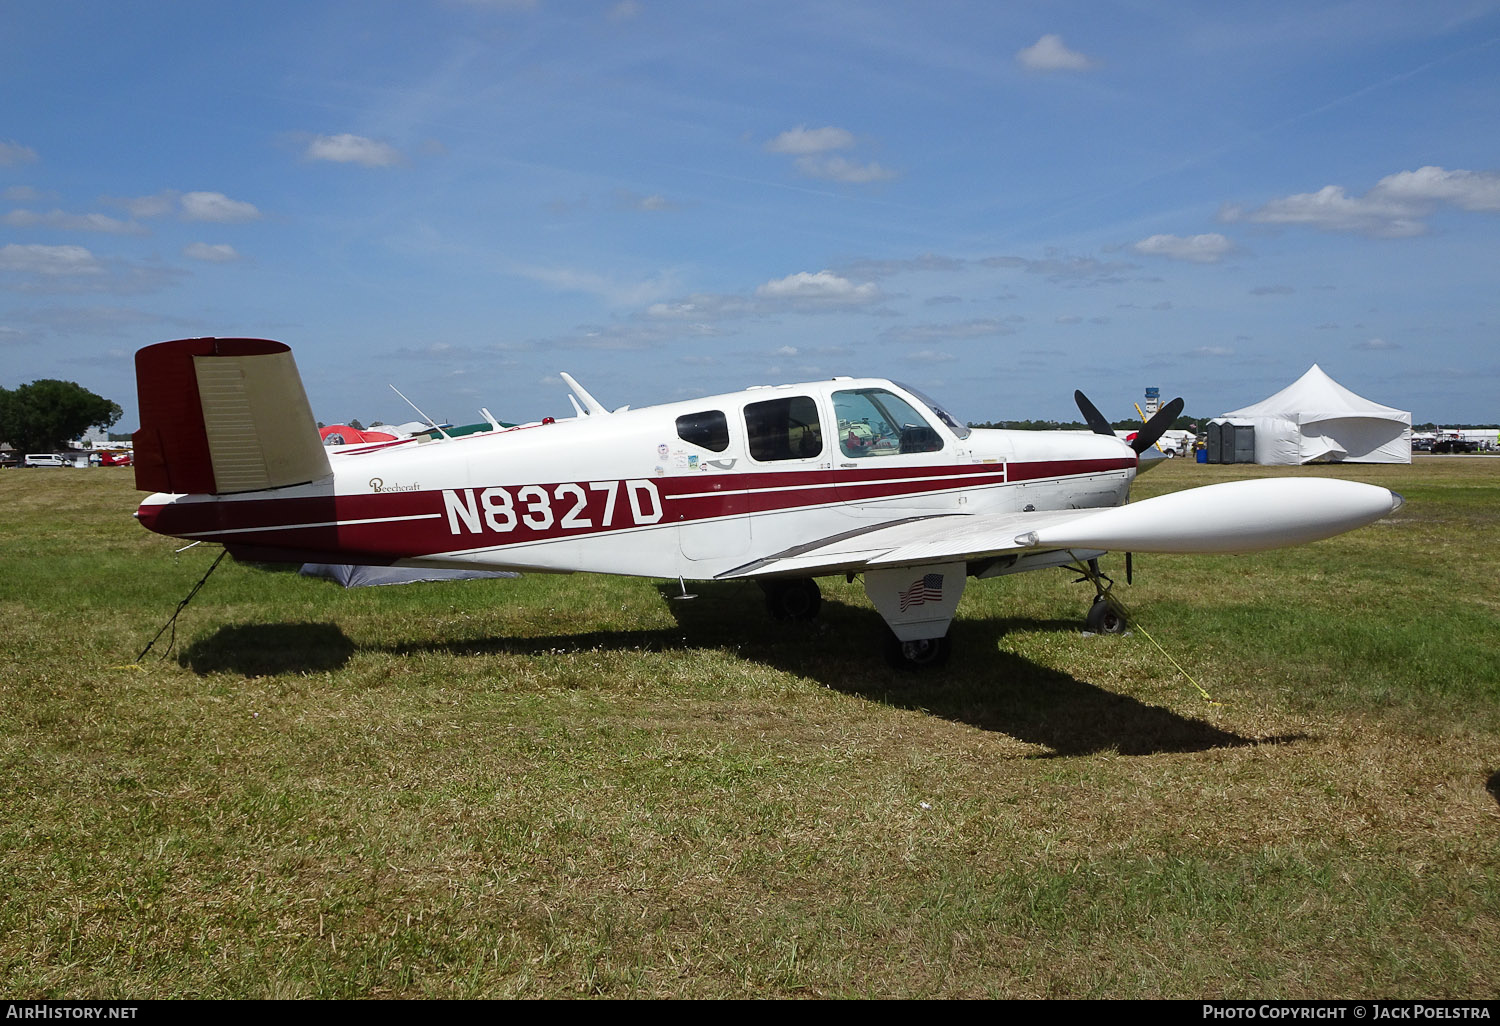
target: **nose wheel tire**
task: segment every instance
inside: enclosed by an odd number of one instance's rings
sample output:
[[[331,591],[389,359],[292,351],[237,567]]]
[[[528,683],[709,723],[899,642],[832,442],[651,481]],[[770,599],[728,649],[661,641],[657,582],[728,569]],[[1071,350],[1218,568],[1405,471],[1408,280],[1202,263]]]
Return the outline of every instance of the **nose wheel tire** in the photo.
[[[950,643],[948,637],[902,641],[892,633],[888,633],[886,638],[885,653],[889,665],[896,669],[913,671],[934,668],[945,664],[950,653]]]
[[[1127,627],[1126,619],[1119,609],[1106,599],[1102,597],[1097,599],[1087,614],[1086,625],[1089,631],[1096,634],[1123,634]]]

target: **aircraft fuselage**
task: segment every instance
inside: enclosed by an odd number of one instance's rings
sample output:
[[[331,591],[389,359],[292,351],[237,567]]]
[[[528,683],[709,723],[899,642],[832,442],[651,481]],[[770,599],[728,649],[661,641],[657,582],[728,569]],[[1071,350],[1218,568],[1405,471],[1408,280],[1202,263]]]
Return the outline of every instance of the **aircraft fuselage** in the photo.
[[[347,449],[329,457],[333,475],[307,484],[227,495],[153,494],[136,513],[146,528],[173,536],[224,543],[239,558],[617,574],[708,580],[809,541],[916,517],[1110,507],[1124,503],[1138,463],[1134,450],[1116,438],[1088,433],[965,429],[916,394],[881,378],[837,380],[762,388],[651,408],[594,415],[477,435]]]

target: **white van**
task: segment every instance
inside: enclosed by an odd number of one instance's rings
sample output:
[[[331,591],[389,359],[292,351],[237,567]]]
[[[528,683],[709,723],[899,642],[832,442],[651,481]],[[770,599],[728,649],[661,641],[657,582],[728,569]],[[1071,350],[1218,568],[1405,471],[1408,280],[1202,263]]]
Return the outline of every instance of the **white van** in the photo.
[[[56,467],[71,466],[73,461],[64,455],[53,453],[29,453],[24,456],[22,466],[31,467]]]

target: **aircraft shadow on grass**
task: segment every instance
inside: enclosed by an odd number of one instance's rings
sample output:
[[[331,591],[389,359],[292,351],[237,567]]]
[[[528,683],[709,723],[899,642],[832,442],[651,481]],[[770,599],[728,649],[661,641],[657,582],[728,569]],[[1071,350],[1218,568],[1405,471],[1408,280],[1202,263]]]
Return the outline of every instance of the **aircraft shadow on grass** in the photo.
[[[1009,618],[957,621],[953,629],[960,654],[945,668],[924,674],[889,670],[877,652],[864,648],[851,659],[851,647],[839,638],[878,637],[885,628],[875,611],[826,599],[819,621],[792,623],[771,621],[754,602],[760,589],[743,583],[694,584],[698,599],[666,603],[677,622],[676,628],[398,643],[379,650],[401,656],[438,651],[460,656],[503,654],[530,656],[572,652],[671,652],[732,645],[740,657],[817,681],[834,690],[949,719],[1049,748],[1049,758],[1112,751],[1129,756],[1294,742],[1304,734],[1252,739],[1103,688],[1002,650],[999,640],[1013,630],[1078,631],[1077,621],[1043,621]],[[227,672],[248,676],[332,671],[345,665],[360,648],[336,624],[328,623],[228,625],[184,648],[177,661],[199,674]],[[1101,661],[1119,638],[1099,637]],[[679,593],[677,584],[661,585],[665,597]]]
[[[1199,720],[1110,691],[1003,650],[1000,639],[1014,630],[1079,632],[1079,620],[1041,620],[1018,618],[958,619],[951,630],[956,656],[945,668],[923,673],[888,670],[878,652],[866,649],[851,661],[847,646],[830,642],[830,636],[878,638],[885,628],[876,611],[825,599],[819,620],[808,623],[774,623],[759,615],[764,629],[751,628],[739,650],[747,658],[818,681],[835,690],[946,718],[1050,748],[1050,757],[1114,751],[1127,756],[1294,742],[1305,735],[1252,738],[1225,731]],[[698,600],[668,604],[689,637],[722,634],[723,609],[746,607],[744,593],[729,594],[732,583],[693,584]],[[1099,636],[1100,660],[1120,638]],[[664,596],[676,594],[679,586],[668,582],[659,588]]]
[[[207,637],[195,641],[183,648],[177,658],[180,664],[201,675],[226,672],[250,677],[292,673],[329,672],[343,667],[356,651],[356,646],[335,623],[257,623],[223,626]]]

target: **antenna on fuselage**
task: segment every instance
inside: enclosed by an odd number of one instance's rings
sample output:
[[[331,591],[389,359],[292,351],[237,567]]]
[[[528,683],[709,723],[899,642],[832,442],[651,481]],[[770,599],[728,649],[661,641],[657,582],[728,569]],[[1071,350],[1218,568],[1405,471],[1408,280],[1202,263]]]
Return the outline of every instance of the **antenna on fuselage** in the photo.
[[[560,376],[574,392],[587,410],[589,415],[608,415],[609,411],[571,376],[565,372],[560,372]]]
[[[480,412],[493,430],[501,430],[503,426],[498,421],[486,407],[481,407]]]
[[[392,383],[389,387],[426,421],[435,430],[445,438],[451,438],[436,422],[412,402],[395,386]]]
[[[583,418],[587,416],[586,412],[582,409],[574,396],[570,393],[567,397],[575,412],[576,417]]]

